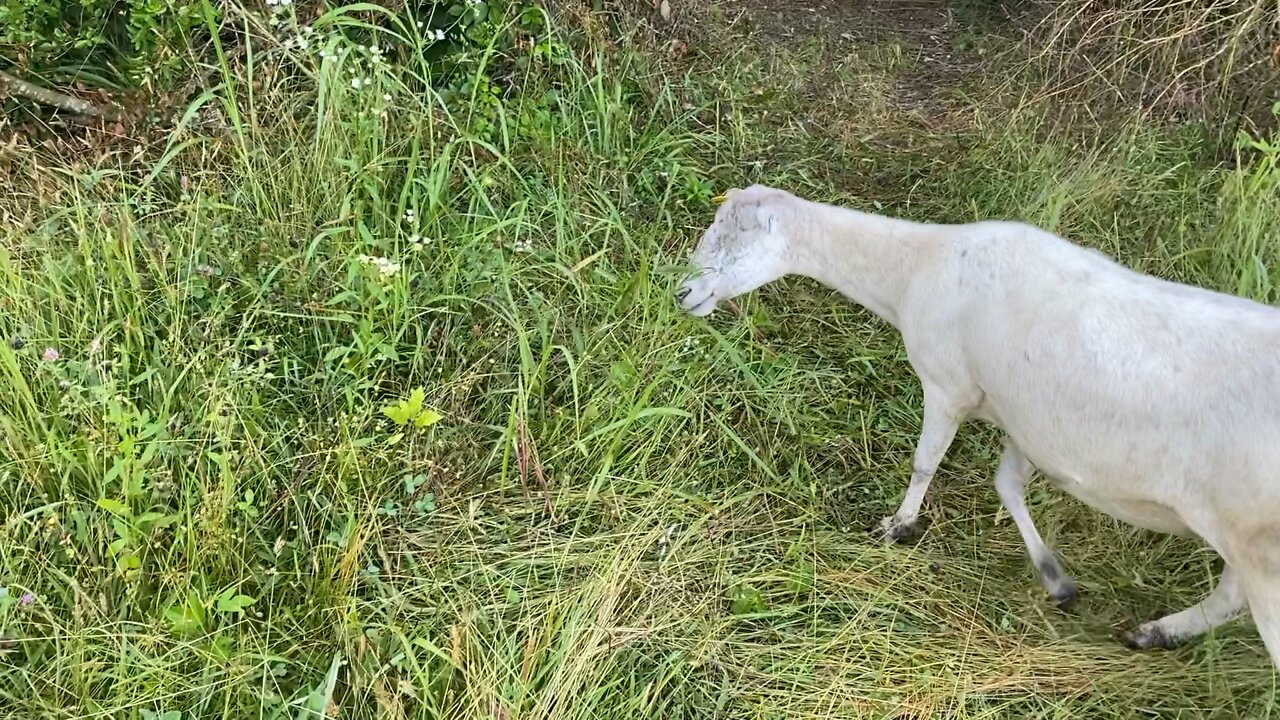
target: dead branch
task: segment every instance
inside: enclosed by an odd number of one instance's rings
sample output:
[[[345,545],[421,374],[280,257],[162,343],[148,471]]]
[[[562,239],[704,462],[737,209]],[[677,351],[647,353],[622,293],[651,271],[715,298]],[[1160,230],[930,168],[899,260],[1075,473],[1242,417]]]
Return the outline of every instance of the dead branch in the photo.
[[[113,121],[121,119],[121,113],[115,108],[86,101],[61,92],[36,85],[0,70],[0,98],[12,96],[21,97],[77,115],[104,119]]]

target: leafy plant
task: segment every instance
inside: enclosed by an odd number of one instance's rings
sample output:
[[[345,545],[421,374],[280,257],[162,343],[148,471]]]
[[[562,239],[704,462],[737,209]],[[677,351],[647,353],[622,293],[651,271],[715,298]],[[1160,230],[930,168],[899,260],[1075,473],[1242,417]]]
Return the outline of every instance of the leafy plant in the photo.
[[[412,422],[415,428],[422,429],[430,426],[441,420],[443,416],[434,410],[424,405],[425,395],[425,389],[418,387],[411,391],[408,397],[390,405],[384,406],[381,412],[399,426],[404,426]]]
[[[20,71],[30,70],[38,72],[57,67],[85,67],[96,73],[110,75],[118,68],[116,81],[138,86],[169,83],[185,70],[186,50],[191,32],[204,23],[203,2],[194,0],[0,0],[0,57]]]
[[[117,559],[117,568],[128,578],[138,571],[142,565],[141,555],[145,543],[155,532],[176,522],[180,519],[178,515],[149,511],[136,516],[126,503],[108,498],[103,498],[96,501],[99,507],[111,514],[111,526],[116,538],[108,545],[108,552]]]

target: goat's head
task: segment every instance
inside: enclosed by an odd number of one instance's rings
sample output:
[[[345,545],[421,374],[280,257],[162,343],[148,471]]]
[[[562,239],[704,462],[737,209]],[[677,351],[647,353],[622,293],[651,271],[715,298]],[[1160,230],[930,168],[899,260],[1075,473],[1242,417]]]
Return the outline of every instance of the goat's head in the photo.
[[[782,191],[758,185],[741,190],[730,190],[717,211],[713,223],[704,233],[693,253],[691,259],[695,274],[683,283],[675,293],[676,302],[692,315],[700,317],[710,314],[719,302],[744,294],[786,275],[790,269],[790,253],[788,240],[781,222],[782,203],[790,196]]]

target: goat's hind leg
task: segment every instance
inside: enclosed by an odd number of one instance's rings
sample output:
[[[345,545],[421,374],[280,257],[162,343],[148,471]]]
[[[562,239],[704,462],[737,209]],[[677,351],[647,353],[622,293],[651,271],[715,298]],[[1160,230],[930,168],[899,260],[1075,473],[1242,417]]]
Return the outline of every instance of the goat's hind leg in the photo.
[[[1244,555],[1240,573],[1240,583],[1244,591],[1250,613],[1274,665],[1280,669],[1280,527],[1266,526],[1248,535],[1242,552],[1236,554]]]
[[[1044,543],[1033,522],[1025,502],[1025,489],[1035,468],[1007,436],[1004,440],[1004,448],[995,480],[996,488],[1002,503],[1014,521],[1040,577],[1041,583],[1049,595],[1059,607],[1065,607],[1075,600],[1078,594],[1078,587],[1075,581],[1063,571],[1060,564],[1051,549]]]
[[[1171,648],[1234,619],[1246,609],[1246,601],[1238,572],[1229,565],[1225,565],[1218,584],[1204,600],[1189,608],[1140,625],[1124,635],[1124,643],[1132,649]]]

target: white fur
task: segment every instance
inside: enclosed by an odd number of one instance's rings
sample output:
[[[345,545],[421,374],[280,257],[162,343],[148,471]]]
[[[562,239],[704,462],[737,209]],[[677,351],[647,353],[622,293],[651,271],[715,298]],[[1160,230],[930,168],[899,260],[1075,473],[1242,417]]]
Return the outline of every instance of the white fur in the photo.
[[[756,186],[730,194],[692,256],[700,272],[676,293],[682,307],[698,316],[710,313],[716,304],[789,274],[813,277],[896,326],[924,390],[923,423],[908,490],[899,510],[879,526],[886,537],[900,539],[914,528],[928,484],[964,418],[975,417],[1003,429],[1006,444],[995,482],[1002,502],[1016,523],[1049,594],[1064,603],[1075,596],[1075,586],[1038,534],[1025,505],[1024,488],[1035,468],[1073,496],[1105,513],[1146,529],[1201,537],[1223,557],[1226,569],[1217,589],[1201,604],[1136,628],[1126,639],[1135,647],[1165,646],[1190,638],[1250,609],[1273,661],[1280,665],[1280,309],[1134,272],[1105,257],[1028,224],[993,221],[956,225],[914,223],[803,200],[780,190]]]

